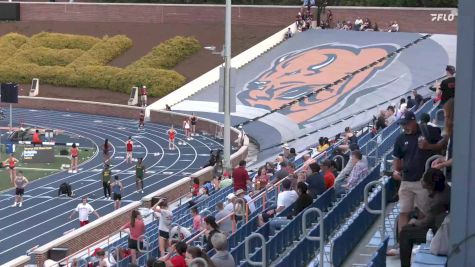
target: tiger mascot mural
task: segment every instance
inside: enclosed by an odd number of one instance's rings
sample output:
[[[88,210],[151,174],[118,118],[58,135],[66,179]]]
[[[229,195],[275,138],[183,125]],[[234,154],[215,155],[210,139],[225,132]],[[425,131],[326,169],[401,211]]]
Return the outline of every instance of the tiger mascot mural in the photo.
[[[327,44],[289,53],[277,59],[272,63],[271,67],[260,74],[254,79],[246,84],[244,90],[238,96],[239,100],[245,105],[272,110],[330,84],[354,71],[370,64],[397,49],[395,46],[383,44],[375,46],[358,47],[339,44]],[[330,88],[303,100],[282,111],[292,120],[300,125],[320,114],[351,93],[361,85],[373,77],[377,71],[387,67],[394,60],[393,56],[361,72]]]

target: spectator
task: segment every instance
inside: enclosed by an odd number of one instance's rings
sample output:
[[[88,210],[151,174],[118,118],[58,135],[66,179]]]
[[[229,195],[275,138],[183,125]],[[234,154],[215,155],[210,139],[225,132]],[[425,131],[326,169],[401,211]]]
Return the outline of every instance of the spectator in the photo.
[[[375,127],[376,131],[378,132],[383,129],[387,127],[386,122],[386,114],[384,110],[381,110],[378,117],[376,118]]]
[[[325,160],[324,160],[321,165],[321,169],[323,173],[325,185],[325,188],[328,189],[332,187],[333,187],[334,183],[335,177],[331,169],[331,160],[327,160],[329,159]]]
[[[423,97],[419,94],[418,93],[416,89],[415,88],[412,92],[414,97],[414,102],[415,110],[418,110],[422,105],[424,101]]]
[[[284,40],[290,39],[292,36],[292,32],[290,28],[288,28],[284,36]]]
[[[427,212],[429,203],[428,194],[422,187],[420,180],[425,170],[425,165],[428,158],[434,155],[434,151],[419,148],[419,138],[425,138],[431,145],[436,143],[442,138],[439,136],[423,136],[420,130],[415,116],[413,112],[408,111],[400,118],[400,123],[405,131],[398,136],[395,143],[393,154],[394,158],[393,163],[393,179],[401,181],[399,192],[400,214],[398,221],[399,232],[409,222],[409,215],[413,210],[416,205],[423,214]],[[434,134],[429,132],[428,134]]]
[[[307,180],[307,173],[303,171],[299,171],[297,174],[297,183],[300,182],[306,182]]]
[[[288,162],[292,163],[294,162],[297,155],[296,152],[295,148],[290,148],[288,157],[287,158]]]
[[[279,163],[280,167],[280,170],[275,173],[275,177],[273,181],[271,182],[275,183],[287,177],[289,174],[286,162],[281,162]]]
[[[317,152],[322,152],[329,148],[330,145],[328,141],[328,138],[324,137],[320,137],[319,140],[319,145],[317,147]]]
[[[192,267],[205,267],[205,265],[200,262],[195,263],[192,265],[191,263],[194,259],[199,258],[203,259],[206,263],[206,267],[215,267],[215,265],[211,260],[206,253],[202,251],[199,247],[191,246],[187,248],[186,256],[186,260],[187,266]]]
[[[287,159],[282,155],[284,154],[279,154],[275,160],[275,164],[276,166],[275,171],[279,171],[280,170],[282,166],[281,167],[280,163],[283,162],[287,163]]]
[[[354,155],[350,154],[350,159],[344,167],[336,178],[335,181],[335,186],[338,191],[342,185],[347,183],[347,179],[351,173],[356,162],[356,161],[353,160],[352,156]],[[352,145],[351,152],[353,152],[360,149],[359,148],[357,145],[353,146]],[[367,157],[363,156],[362,160],[367,162]]]
[[[229,211],[224,209],[224,205],[221,201],[216,204],[216,208],[217,212],[215,216],[216,220],[218,223],[219,227],[223,233],[227,236],[229,236],[232,232],[232,219],[230,215],[233,212],[229,212]]]
[[[351,153],[351,159],[353,167],[348,177],[347,182],[347,183],[343,185],[343,189],[344,188],[348,190],[354,187],[355,186],[368,175],[368,167],[367,160],[363,158],[362,153],[358,150],[356,150]]]
[[[399,119],[402,115],[403,114],[404,114],[407,109],[407,105],[406,100],[405,98],[401,98],[400,101],[399,108],[396,115],[396,119]]]
[[[83,202],[77,205],[77,206],[72,212],[69,217],[70,221],[71,220],[73,216],[77,211],[79,217],[80,227],[87,225],[89,222],[89,214],[94,213],[98,219],[100,216],[88,202],[87,196],[83,196],[82,201]]]
[[[232,185],[233,185],[233,178],[232,180],[226,172],[224,175],[223,173],[223,178],[221,180],[219,185],[220,189],[226,188]]]
[[[224,267],[235,267],[235,262],[233,256],[227,250],[227,240],[226,236],[221,233],[215,233],[211,239],[211,242],[213,246],[216,250],[216,254],[211,257],[211,259],[213,262],[215,266]]]
[[[196,233],[196,231],[201,231],[201,224],[202,220],[201,216],[198,211],[198,208],[195,206],[191,208],[191,212],[193,219],[193,229]]]
[[[268,175],[272,176],[273,175],[275,171],[275,167],[274,166],[271,162],[267,162],[265,165],[266,170]]]
[[[356,31],[360,31],[361,29],[362,24],[363,26],[363,19],[362,21],[361,17],[357,17],[357,19],[355,20],[353,29]]]
[[[307,182],[310,196],[315,199],[319,195],[323,194],[324,193],[326,189],[324,177],[321,175],[319,166],[317,163],[313,163],[309,165],[312,172],[307,178]]]
[[[257,175],[255,179],[254,189],[259,190],[260,190],[266,187],[269,182],[269,175],[267,175],[267,172],[266,167],[260,167],[258,171],[257,169]]]
[[[407,106],[406,106],[408,110],[415,106],[416,104],[414,99],[411,99],[413,98],[409,95],[408,97],[407,95]],[[413,92],[416,91],[416,95],[417,93],[417,91],[415,90],[413,90]]]
[[[344,144],[340,145],[339,147],[340,151],[344,154],[346,154],[350,148],[351,145],[357,143],[357,138],[355,134],[353,132],[350,126],[345,128],[344,139]]]
[[[135,265],[137,257],[137,252],[139,248],[144,249],[143,241],[145,232],[145,225],[143,221],[142,217],[139,211],[133,210],[131,214],[131,218],[129,222],[120,228],[120,230],[129,229],[130,232],[128,242],[128,247],[131,253],[131,262]]]
[[[291,190],[291,182],[285,178],[282,184],[282,189],[283,191],[278,194],[277,199],[277,206],[273,206],[267,209],[261,214],[260,214],[258,218],[259,222],[259,226],[263,225],[276,215],[294,203],[298,199],[298,194],[293,190]]]
[[[166,200],[162,199],[155,204],[151,209],[158,215],[159,219],[159,247],[161,255],[165,255],[165,253],[168,247],[168,240],[170,236],[171,225],[173,220],[173,215],[172,211],[168,210],[168,205]]]
[[[290,148],[288,144],[286,143],[284,143],[282,147],[283,148],[282,155],[285,159],[285,161],[287,161],[290,153]]]
[[[288,179],[291,183],[291,187],[293,190],[297,190],[298,179],[299,175],[296,173],[294,173],[290,175],[285,179]]]
[[[275,231],[276,230],[280,229],[285,225],[290,222],[291,219],[313,203],[312,197],[307,193],[308,189],[307,185],[303,182],[298,182],[297,188],[298,198],[296,199],[294,207],[291,213],[286,217],[277,217],[273,218],[270,222],[270,235],[274,235]]]
[[[390,32],[398,32],[399,30],[399,26],[397,22],[398,21],[394,21],[390,23],[389,33]]]
[[[399,238],[401,255],[401,267],[407,267],[411,266],[411,260],[412,248],[414,244],[426,242],[426,234],[429,229],[433,229],[434,233],[439,228],[450,207],[450,188],[446,183],[444,174],[439,170],[431,168],[424,175],[422,181],[422,186],[427,192],[430,200],[429,203],[429,208],[424,217],[420,219],[411,219],[408,224],[402,227]]]
[[[395,109],[392,105],[388,106],[386,113],[386,121],[385,121],[387,126],[391,125],[392,123],[396,121],[395,110]]]
[[[96,256],[98,260],[98,267],[107,267],[111,266],[111,265],[106,256],[106,252],[104,250],[100,249],[101,250],[97,251]]]
[[[170,234],[169,245],[174,245],[176,242],[184,240],[189,237],[191,236],[191,232],[186,227],[182,227],[178,225],[176,225],[170,229]]]
[[[175,253],[169,253],[165,256],[159,259],[166,263],[166,266],[177,267],[187,267],[185,256],[186,256],[187,246],[186,242],[182,241],[178,241],[173,247],[173,249]],[[172,258],[172,255],[176,255],[174,256]]]
[[[204,238],[205,250],[208,251],[209,251],[214,248],[213,247],[211,240],[212,236],[217,233],[220,233],[218,223],[217,225],[216,220],[214,216],[208,216],[204,218],[205,226],[205,233]]]
[[[251,184],[251,180],[250,180],[248,172],[245,167],[246,167],[246,161],[242,160],[239,163],[239,167],[235,168],[233,171],[232,178],[233,176],[234,191],[236,191],[240,189],[247,191],[247,185]]]
[[[306,153],[308,154],[303,155],[304,165],[303,163],[302,169],[304,172],[311,173],[311,171],[309,167],[310,164],[315,163],[315,160],[311,157],[310,153]]]
[[[446,68],[446,72],[447,78],[443,80],[440,84],[437,81],[432,88],[431,86],[429,89],[436,92],[437,99],[440,99],[439,107],[442,107],[449,99],[454,98],[455,94],[456,80],[454,74],[455,76],[455,67],[450,65],[449,64]]]
[[[365,31],[370,30],[372,29],[371,20],[370,22],[369,18],[365,18],[361,27],[360,26],[360,31]]]
[[[227,202],[224,208],[228,213],[233,213],[234,211],[234,206],[237,198],[236,197],[234,193],[231,193],[226,196]]]
[[[171,111],[171,108],[167,103],[165,109],[167,111]]]
[[[250,214],[254,212],[256,209],[255,205],[252,200],[252,198],[248,195],[244,194],[247,193],[243,190],[241,189],[237,191],[236,190],[235,196],[236,194],[236,197],[244,199],[247,204],[249,208],[249,212]]]

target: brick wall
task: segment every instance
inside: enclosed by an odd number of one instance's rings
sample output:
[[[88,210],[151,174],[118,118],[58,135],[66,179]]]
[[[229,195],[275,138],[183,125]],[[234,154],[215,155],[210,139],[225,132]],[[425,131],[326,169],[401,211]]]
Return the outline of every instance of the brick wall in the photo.
[[[60,3],[21,3],[21,21],[73,21],[96,22],[131,22],[154,23],[224,23],[224,6],[199,5],[163,5],[141,4],[98,4],[82,3],[78,4]],[[450,14],[451,9],[368,8],[341,7],[335,8],[329,7],[333,12],[335,21],[349,19],[353,21],[358,17],[368,17],[382,28],[387,27],[390,21],[397,20],[402,31],[415,32],[455,34],[457,18],[453,21],[432,22],[431,14],[437,13]],[[235,6],[232,14],[233,23],[247,25],[272,25],[284,27],[291,24],[300,8],[296,7],[265,7]]]

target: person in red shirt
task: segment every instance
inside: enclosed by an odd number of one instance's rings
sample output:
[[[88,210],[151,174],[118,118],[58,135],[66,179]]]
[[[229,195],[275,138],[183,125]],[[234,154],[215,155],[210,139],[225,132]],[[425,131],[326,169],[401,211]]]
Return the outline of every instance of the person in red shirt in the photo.
[[[78,169],[77,164],[78,166],[78,158],[79,152],[77,147],[75,143],[73,143],[71,148],[70,150],[71,160],[71,164],[70,173],[77,173]]]
[[[8,159],[4,161],[2,165],[4,166],[8,166],[10,175],[11,183],[13,185],[16,178],[16,168],[15,170],[16,165],[19,161],[12,155],[14,154],[10,154]]]
[[[40,138],[39,130],[36,130],[32,137],[32,142],[33,146],[40,145],[42,144],[42,142]]]
[[[130,232],[128,242],[128,247],[131,251],[131,255],[132,263],[136,265],[137,251],[140,246],[143,251],[144,247],[143,241],[145,232],[145,225],[141,216],[140,212],[137,210],[133,210],[131,214],[131,220],[119,229],[121,230],[129,229]]]
[[[140,111],[139,118],[139,126],[138,124],[139,129],[141,129],[145,127],[144,121],[145,115],[144,116],[144,111],[142,111],[144,110]]]
[[[168,253],[167,255],[159,259],[165,262],[166,266],[181,267],[187,267],[186,260],[186,256],[187,246],[186,242],[182,241],[178,241],[175,245],[172,246],[175,253]],[[172,257],[173,254],[175,254],[176,252],[176,255]]]
[[[322,162],[321,167],[322,172],[324,176],[325,185],[326,189],[333,187],[335,179],[335,176],[332,171],[331,165],[332,165],[330,160],[326,160]]]
[[[125,144],[126,144],[126,162],[131,163],[133,163],[133,143],[132,138],[130,135],[129,137]]]
[[[175,140],[176,131],[174,130],[174,126],[172,125],[170,129],[167,131],[169,139],[169,148],[170,150],[174,150],[175,148],[174,140]]]
[[[200,184],[199,179],[200,178],[197,177],[193,178],[192,195],[194,197],[198,196],[199,192],[199,188]]]
[[[242,159],[239,163],[239,166],[234,169],[232,175],[234,188],[234,192],[240,189],[247,191],[247,185],[252,183],[249,176],[248,172],[245,167],[246,167],[246,161]]]

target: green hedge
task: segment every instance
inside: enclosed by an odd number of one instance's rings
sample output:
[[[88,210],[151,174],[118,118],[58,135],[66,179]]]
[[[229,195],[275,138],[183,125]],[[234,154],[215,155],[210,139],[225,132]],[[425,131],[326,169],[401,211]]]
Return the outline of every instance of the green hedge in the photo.
[[[115,58],[122,54],[132,46],[132,40],[124,35],[118,35],[111,37],[104,37],[102,41],[94,45],[91,49],[87,51],[75,60],[69,65],[72,67],[77,67],[99,65],[104,65],[108,63]]]
[[[79,49],[52,49],[44,47],[38,47],[34,48],[28,48],[19,50],[16,54],[7,61],[7,63],[12,64],[24,64],[33,63],[42,66],[65,66],[71,63],[85,52]]]
[[[166,69],[170,69],[177,65],[177,64],[198,51],[201,47],[200,43],[196,39],[192,37],[186,37],[178,36],[168,40],[153,48],[152,51],[137,61],[127,67],[127,68],[132,69],[147,68]]]
[[[0,62],[3,62],[9,58],[13,55],[14,55],[18,48],[28,41],[28,37],[25,36],[20,34],[14,33],[10,33],[0,37]]]
[[[38,47],[44,47],[54,49],[75,49],[88,50],[92,48],[96,44],[102,40],[96,37],[81,35],[76,35],[56,33],[43,32],[32,36],[27,44],[25,44],[26,47],[21,48]]]

